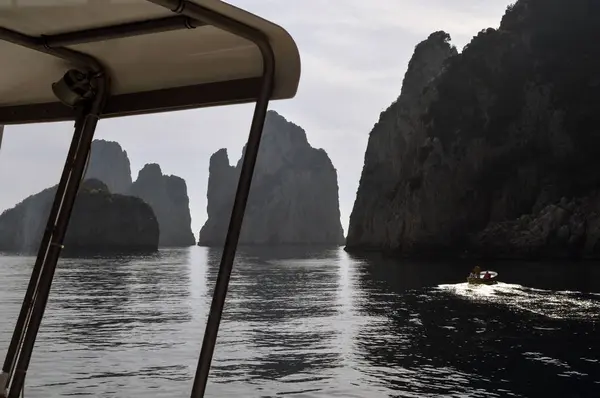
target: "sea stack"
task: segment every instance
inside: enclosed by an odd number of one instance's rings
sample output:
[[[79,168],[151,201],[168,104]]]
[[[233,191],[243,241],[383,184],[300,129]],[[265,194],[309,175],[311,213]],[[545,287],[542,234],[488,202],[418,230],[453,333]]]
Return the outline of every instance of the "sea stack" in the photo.
[[[449,43],[449,36],[442,32],[435,33],[417,47],[406,74],[400,98],[383,113],[370,135],[364,166],[348,232],[347,251],[368,250],[389,251],[408,256],[460,256],[468,254],[493,258],[600,258],[600,169],[596,167],[600,152],[600,139],[597,130],[600,123],[600,49],[590,37],[600,36],[600,7],[590,7],[590,1],[521,0],[508,8],[498,29],[483,29],[458,55]]]
[[[129,194],[141,198],[152,207],[157,217],[160,227],[160,237],[159,246],[164,247],[184,247],[196,245],[195,238],[191,228],[191,217],[189,207],[189,200],[186,183],[182,178],[171,175],[163,175],[161,168],[158,164],[146,164],[139,172],[138,177],[129,190]]]
[[[152,207],[160,226],[160,237],[159,246],[164,247],[185,247],[195,245],[195,238],[191,228],[191,218],[186,181],[177,176],[164,175],[159,165],[154,163],[146,164],[139,173],[136,181],[132,184],[130,161],[126,151],[122,149],[119,143],[113,141],[93,140],[90,159],[85,178],[95,178],[105,183],[111,191],[141,198]]]
[[[113,193],[123,194],[127,193],[132,183],[130,163],[127,153],[117,142],[95,139],[92,143],[90,157],[85,176],[86,179],[96,179],[105,183],[109,190]]]
[[[243,245],[276,245],[291,244],[308,245],[313,244],[336,245],[343,244],[344,238],[340,220],[337,173],[325,150],[312,148],[302,128],[290,122],[274,111],[268,111],[253,180],[239,243]],[[208,219],[200,231],[199,246],[221,246],[225,239],[242,160],[235,166],[230,165],[226,149],[220,149],[210,158],[207,200]]]

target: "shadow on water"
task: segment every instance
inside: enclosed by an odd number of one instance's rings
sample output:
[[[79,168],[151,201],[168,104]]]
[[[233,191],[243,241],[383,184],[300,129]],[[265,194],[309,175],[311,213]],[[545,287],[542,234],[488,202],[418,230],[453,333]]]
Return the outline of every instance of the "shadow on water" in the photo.
[[[219,382],[286,379],[290,377],[314,380],[321,378],[326,370],[336,366],[339,359],[332,342],[338,329],[328,321],[336,312],[335,304],[338,275],[336,265],[337,247],[310,248],[298,246],[284,247],[239,247],[226,304],[222,326],[219,337],[218,355],[211,371]],[[220,255],[220,249],[211,249],[208,256],[210,272],[209,283],[214,286]],[[248,342],[247,348],[252,354],[236,352],[227,348],[230,339],[239,339],[242,335]]]
[[[462,282],[452,283],[465,277],[456,274],[457,267],[441,263],[433,264],[402,262],[396,260],[355,258],[361,265],[359,275],[360,289],[364,294],[360,310],[372,320],[367,327],[362,328],[356,340],[357,349],[367,365],[373,381],[412,396],[427,394],[479,397],[525,396],[594,397],[600,387],[600,366],[596,353],[600,348],[597,326],[600,310],[600,296],[592,292],[600,291],[600,279],[584,281],[573,275],[598,275],[598,269],[588,265],[556,264],[494,264],[502,279],[521,283],[500,283],[494,286],[471,287]]]

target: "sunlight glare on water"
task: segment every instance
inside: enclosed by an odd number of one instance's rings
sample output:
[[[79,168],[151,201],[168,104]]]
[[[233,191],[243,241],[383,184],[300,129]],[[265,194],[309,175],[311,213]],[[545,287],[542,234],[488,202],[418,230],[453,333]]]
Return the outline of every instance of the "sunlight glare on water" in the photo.
[[[579,319],[596,320],[600,319],[600,294],[592,293],[584,293],[573,291],[554,291],[534,288],[500,282],[495,285],[470,285],[466,283],[438,285],[439,290],[449,292],[463,299],[499,304],[512,308],[531,312],[546,317],[558,319]]]

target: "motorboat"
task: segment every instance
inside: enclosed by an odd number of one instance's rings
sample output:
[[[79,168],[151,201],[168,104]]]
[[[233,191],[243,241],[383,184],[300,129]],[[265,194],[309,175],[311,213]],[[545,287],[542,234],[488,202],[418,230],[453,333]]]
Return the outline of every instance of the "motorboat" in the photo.
[[[472,276],[468,276],[466,281],[470,284],[475,285],[493,285],[498,283],[497,278],[498,273],[494,271],[482,271],[479,273],[479,277]],[[486,273],[490,273],[489,274],[490,277],[486,279],[484,277]]]
[[[292,37],[280,26],[220,0],[46,0],[33,2],[29,0],[0,1],[0,125],[69,121],[74,121],[74,133],[21,308],[0,374],[0,397],[18,398],[23,394],[25,379],[77,192],[83,176],[98,119],[255,102],[255,107],[207,323],[190,396],[201,398],[204,394],[256,161],[269,100],[292,99],[298,90],[301,68],[299,51]]]

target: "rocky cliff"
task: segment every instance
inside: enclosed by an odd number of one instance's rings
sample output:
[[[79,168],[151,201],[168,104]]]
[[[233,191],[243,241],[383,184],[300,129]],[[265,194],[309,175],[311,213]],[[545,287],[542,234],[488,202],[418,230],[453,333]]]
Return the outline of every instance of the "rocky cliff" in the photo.
[[[251,245],[274,244],[342,244],[344,240],[340,219],[337,174],[325,150],[312,148],[309,144],[304,130],[273,111],[268,111],[262,139],[239,243]],[[208,219],[200,232],[199,244],[209,246],[222,245],[225,238],[240,170],[242,159],[235,166],[231,166],[225,149],[221,149],[210,158],[207,200]]]
[[[521,0],[508,8],[499,29],[484,29],[458,55],[449,44],[449,36],[439,31],[417,46],[406,74],[400,98],[381,115],[370,136],[357,197],[351,217],[347,243],[347,250],[388,250],[410,256],[458,255],[466,252],[493,257],[597,257],[600,253],[600,228],[597,205],[600,174],[594,159],[600,155],[600,142],[597,131],[600,119],[600,49],[591,38],[600,37],[600,3],[589,0]]]
[[[159,165],[155,164],[146,164],[139,173],[136,182],[132,183],[130,163],[127,153],[117,142],[101,140],[93,140],[91,154],[85,178],[95,178],[105,183],[111,192],[120,193],[139,197],[151,206],[159,222],[160,228],[160,247],[183,247],[195,245],[195,238],[191,230],[191,217],[186,183],[181,177],[163,175]]]
[[[117,142],[96,139],[92,142],[90,158],[87,167],[85,177],[87,179],[96,179],[104,182],[112,193],[116,193],[123,194],[127,193],[132,183],[130,163],[127,153]]]
[[[160,166],[156,164],[146,164],[139,173],[138,177],[129,190],[129,194],[141,198],[153,208],[160,226],[160,239],[159,243],[161,247],[183,247],[195,245],[195,238],[191,228],[191,218],[186,183],[182,178],[170,175],[163,175]]]
[[[445,60],[456,55],[456,49],[449,44],[450,36],[444,32],[436,32],[417,46],[408,66],[400,96],[389,108],[382,112],[370,135],[365,156],[365,161],[353,210],[351,214],[347,242],[347,248],[378,249],[397,249],[415,234],[420,234],[424,232],[415,230],[422,224],[414,218],[427,215],[420,211],[418,202],[421,198],[413,198],[413,192],[417,193],[426,191],[418,189],[423,179],[419,176],[420,162],[425,155],[430,158],[429,162],[438,157],[439,147],[438,140],[429,139],[420,119],[422,110],[429,99],[424,93],[426,87],[430,87],[433,80],[441,74]]]
[[[139,198],[110,193],[106,185],[99,180],[89,179],[82,183],[76,200],[64,243],[63,254],[122,252],[152,252],[158,249],[159,230],[158,223],[151,208]],[[49,214],[56,188],[52,187],[27,198],[13,208],[5,211],[0,216],[0,251],[33,254],[37,252]]]

